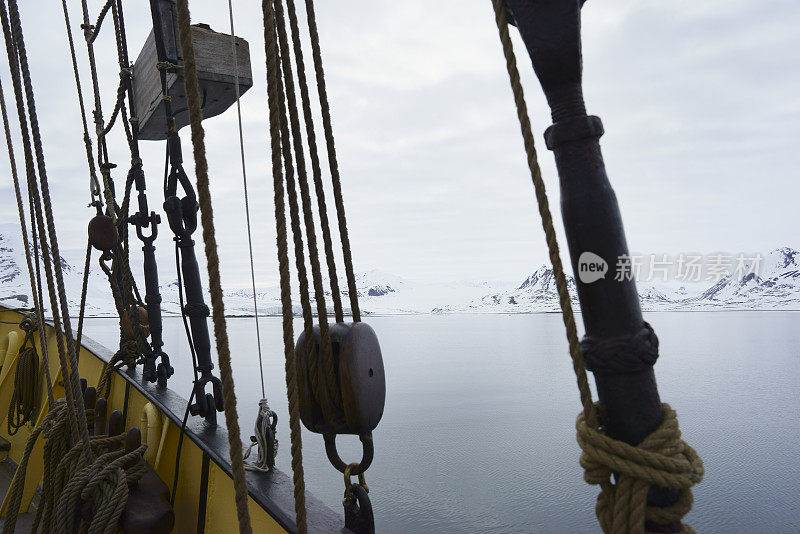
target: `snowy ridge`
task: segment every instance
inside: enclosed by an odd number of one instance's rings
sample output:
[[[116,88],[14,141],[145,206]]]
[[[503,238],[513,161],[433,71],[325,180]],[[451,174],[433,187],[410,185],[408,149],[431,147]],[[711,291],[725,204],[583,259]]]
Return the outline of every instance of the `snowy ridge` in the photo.
[[[363,314],[487,313],[521,313],[554,312],[560,310],[552,268],[542,266],[520,283],[473,281],[439,283],[413,281],[377,270],[356,273],[356,289]],[[737,278],[725,277],[717,281],[681,282],[642,282],[637,284],[643,309],[648,311],[675,310],[800,310],[800,252],[784,246],[766,255],[758,275],[748,274]],[[10,307],[31,307],[30,289],[24,251],[18,229],[4,224],[0,229],[0,303]],[[91,272],[87,301],[87,315],[115,316],[116,312],[107,279],[103,273],[93,267]],[[232,315],[252,315],[254,310],[252,289],[233,289],[225,292],[226,312]],[[83,272],[62,258],[64,276],[71,313],[78,313]],[[259,315],[281,315],[280,291],[278,287],[258,288],[256,293]],[[181,313],[177,281],[161,283],[162,309],[167,316]],[[342,276],[339,282],[345,314],[349,312],[348,281]],[[574,279],[568,274],[567,281],[573,305],[578,306]],[[332,310],[329,280],[324,281],[327,309]],[[293,294],[293,312],[301,314],[298,296]],[[316,303],[311,303],[316,313]]]

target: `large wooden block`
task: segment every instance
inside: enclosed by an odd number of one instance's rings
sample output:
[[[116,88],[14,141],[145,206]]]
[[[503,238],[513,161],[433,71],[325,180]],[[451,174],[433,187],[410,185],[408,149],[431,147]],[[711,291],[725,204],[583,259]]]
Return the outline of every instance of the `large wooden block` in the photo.
[[[207,25],[196,25],[191,28],[197,66],[200,94],[203,101],[203,115],[205,119],[221,114],[236,102],[235,88],[236,70],[230,35],[213,31]],[[139,138],[143,140],[164,140],[167,136],[167,124],[162,98],[161,74],[157,67],[158,57],[152,30],[134,65],[133,72],[133,85],[136,110],[139,121]],[[178,69],[175,73],[167,73],[167,85],[178,130],[188,124],[189,120],[185,89],[182,71]],[[245,93],[252,85],[252,77],[248,41],[235,37],[240,93]],[[182,54],[180,50],[176,31],[166,43],[167,57],[177,57],[178,64],[182,66]],[[170,53],[170,46],[178,48]]]

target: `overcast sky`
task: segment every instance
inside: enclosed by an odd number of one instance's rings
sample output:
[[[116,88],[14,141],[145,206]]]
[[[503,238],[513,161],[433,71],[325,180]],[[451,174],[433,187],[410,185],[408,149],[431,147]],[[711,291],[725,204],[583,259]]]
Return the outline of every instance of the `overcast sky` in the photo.
[[[547,257],[490,0],[366,1],[318,1],[318,18],[356,270],[377,268],[404,277],[432,280],[495,279],[521,280]],[[794,0],[675,0],[669,1],[589,0],[582,11],[585,91],[588,111],[602,117],[607,134],[601,139],[608,172],[620,202],[630,248],[643,253],[768,251],[783,245],[799,246],[800,150],[800,4]],[[23,2],[23,18],[61,244],[71,258],[81,257],[89,217],[87,169],[60,1]],[[274,285],[277,275],[260,1],[234,1],[236,33],[250,42],[254,86],[242,99],[258,284]],[[205,122],[212,189],[225,288],[249,284],[235,110]],[[513,32],[545,177],[559,230],[557,179],[551,153],[545,150],[541,134],[550,123],[549,112],[517,34]],[[97,43],[106,117],[111,110],[118,76],[110,23]],[[142,142],[151,208],[162,210],[163,142]],[[131,55],[136,57],[152,25],[146,2],[130,2],[125,12]],[[208,22],[216,31],[229,32],[227,1],[190,1],[193,22]],[[0,164],[0,223],[16,223],[17,217],[7,162]],[[175,278],[169,226],[162,224],[158,243],[162,281]],[[118,185],[123,183],[129,160],[123,140],[115,136],[112,151]],[[85,92],[90,95],[83,40],[76,35]],[[0,70],[8,104],[14,100],[5,59]],[[187,168],[193,179],[188,128],[182,130]],[[80,24],[79,2],[72,2],[73,30]],[[90,2],[94,20],[100,2]],[[567,248],[560,230],[564,260]]]

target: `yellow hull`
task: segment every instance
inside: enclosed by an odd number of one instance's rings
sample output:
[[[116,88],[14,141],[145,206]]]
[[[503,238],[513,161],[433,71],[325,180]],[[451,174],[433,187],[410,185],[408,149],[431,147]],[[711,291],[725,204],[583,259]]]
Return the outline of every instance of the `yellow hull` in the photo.
[[[195,532],[224,533],[238,530],[225,427],[213,427],[198,418],[190,418],[182,445],[175,503],[175,532]],[[160,389],[142,381],[138,370],[114,372],[108,403],[108,413],[116,409],[123,413],[126,429],[136,425],[142,430],[143,440],[148,443],[147,461],[168,488],[172,489],[178,443],[186,401],[168,389]],[[252,525],[255,532],[295,532],[292,480],[278,470],[268,473],[248,472],[249,504]],[[0,307],[0,358],[2,362],[0,375],[0,436],[10,441],[9,459],[18,465],[34,425],[26,425],[13,436],[8,435],[6,419],[14,385],[14,372],[18,350],[24,335],[17,325],[22,316],[19,312]],[[97,385],[106,362],[112,355],[111,351],[84,337],[79,358],[79,373],[91,385]],[[307,496],[310,532],[340,531],[343,524],[342,518],[311,496]],[[21,513],[28,510],[41,480],[43,469],[42,460],[43,440],[39,439],[32,453],[27,472]],[[47,342],[51,375],[54,379],[56,399],[65,395],[60,380],[55,329],[47,325]],[[47,412],[47,394],[42,380],[37,425]],[[0,515],[5,516],[8,503],[4,497]],[[42,354],[36,335],[36,350]]]

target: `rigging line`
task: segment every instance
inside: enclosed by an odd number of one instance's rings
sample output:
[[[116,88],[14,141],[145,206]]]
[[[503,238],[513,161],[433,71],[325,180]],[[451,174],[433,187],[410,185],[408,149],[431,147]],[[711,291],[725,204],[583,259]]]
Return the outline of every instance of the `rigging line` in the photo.
[[[320,334],[320,355],[315,349],[315,343],[307,343],[310,361],[322,364],[321,378],[324,385],[321,392],[329,398],[332,403],[322,403],[324,411],[330,412],[332,422],[338,420],[330,406],[341,406],[341,390],[338,386],[338,376],[334,367],[332,343],[329,328],[316,239],[313,212],[311,203],[300,128],[291,62],[291,50],[288,44],[283,8],[281,0],[275,0],[275,10],[287,102],[291,132],[291,138],[294,142],[295,159],[297,166],[297,182],[299,186],[315,296]],[[285,154],[290,158],[289,138],[287,130]],[[293,216],[293,231],[296,223],[296,232],[301,236],[299,224]],[[294,195],[294,184],[288,190]],[[314,337],[309,337],[308,341],[314,340]]]
[[[92,33],[87,37],[87,41],[93,43],[96,39],[98,35],[103,21],[110,7],[111,7],[115,0],[107,0],[107,1],[102,8],[95,23],[92,27],[86,27],[86,32],[91,31]]]
[[[194,398],[194,388],[192,388],[188,401],[180,429],[180,430],[176,452],[175,466],[173,478],[173,484],[170,497],[170,505],[174,506],[177,492],[182,445],[183,445],[188,417],[190,413],[190,407]]]
[[[313,313],[310,301],[308,277],[305,262],[301,223],[300,219],[294,173],[295,171],[291,150],[291,140],[287,116],[284,86],[285,79],[281,72],[280,63],[277,68],[277,86],[279,106],[279,119],[282,155],[286,173],[286,192],[289,202],[290,221],[294,247],[295,264],[299,284],[301,309],[304,321],[304,335],[309,342],[305,343],[306,356],[310,365],[309,377],[314,391],[327,393],[327,389],[323,389],[320,384],[321,375],[319,363],[319,358],[314,357],[315,341],[313,318]],[[323,408],[325,417],[334,420],[336,416],[330,408],[332,401],[327,403],[320,403]],[[276,58],[279,64],[282,59],[280,49]],[[275,14],[277,20],[277,4]]]
[[[41,271],[39,257],[39,250],[36,246],[37,238],[34,213],[33,196],[29,185],[28,191],[31,226],[31,240],[34,247],[34,261],[36,280],[36,293],[33,297],[36,308],[37,318],[39,325],[44,325],[45,321]],[[44,355],[47,348],[46,333],[42,327],[39,331],[40,345]],[[49,365],[49,354],[47,357],[46,377],[48,386],[52,389],[52,380]],[[50,408],[54,405],[51,401]],[[48,397],[50,397],[50,391],[48,391]],[[54,321],[55,326],[59,324]]]
[[[138,118],[135,117],[136,113],[133,90],[132,73],[132,66],[129,60],[126,29],[125,30],[124,14],[122,4],[122,0],[117,0],[117,3],[113,11],[120,68],[130,69],[127,77],[128,109],[130,109],[131,116],[130,121],[127,117],[125,107],[122,111],[124,122],[124,127],[129,144],[133,162],[141,164],[141,160],[138,143],[139,139]]]
[[[333,250],[331,232],[328,217],[328,212],[322,180],[319,155],[316,140],[316,136],[306,75],[295,4],[294,0],[287,0],[287,9],[291,30],[294,53],[302,104],[313,177],[317,199],[327,265],[336,322],[343,322],[343,310]]]
[[[290,436],[296,522],[298,534],[305,534],[307,527],[304,474],[302,452],[302,435],[300,423],[294,338],[290,272],[288,253],[288,240],[285,211],[283,170],[281,150],[280,105],[281,94],[280,69],[278,58],[278,49],[273,6],[271,0],[262,0],[262,6],[267,77],[268,106],[270,130],[270,146],[273,178],[277,250],[281,292],[283,337],[285,364],[285,376],[289,413]]]
[[[348,292],[353,320],[358,323],[361,318],[350,244],[341,186],[341,182],[331,121],[330,108],[328,99],[317,26],[313,0],[305,0],[309,31],[320,103],[328,157],[331,175],[340,236],[348,286]]]
[[[228,0],[231,40],[231,46],[233,57],[235,81],[235,89],[241,162],[245,207],[251,279],[255,319],[255,327],[260,374],[262,398],[266,398],[260,333],[258,308],[255,277],[249,203],[243,138],[242,117],[240,99],[240,86],[238,60],[236,48],[232,0]]]
[[[89,38],[91,34],[89,12],[86,0],[82,0],[83,25],[87,47],[95,106],[93,113],[96,133],[98,138],[97,157],[98,166],[100,167],[103,184],[103,193],[105,197],[107,210],[112,220],[116,225],[116,204],[114,200],[112,191],[113,183],[110,176],[110,170],[104,167],[108,160],[108,154],[105,137],[101,132],[103,125],[103,118],[98,77],[93,43]],[[110,0],[104,6],[112,7]]]
[[[189,112],[198,199],[210,290],[215,339],[223,393],[225,418],[228,431],[229,450],[234,484],[236,509],[240,533],[251,534],[252,529],[248,503],[248,493],[243,460],[243,450],[237,411],[237,404],[232,373],[230,349],[225,315],[218,256],[205,146],[198,80],[188,0],[177,0],[177,18],[180,42],[184,57],[184,81]]]
[[[81,340],[83,331],[88,284],[88,279],[90,270],[92,247],[91,243],[87,243],[87,248],[85,256],[84,269],[83,275],[80,306],[76,338],[76,349],[78,362],[80,358]]]
[[[8,12],[4,0],[0,0],[0,14],[16,102],[25,157],[27,178],[36,214],[36,223],[41,230],[39,235],[53,317],[56,328],[56,338],[61,369],[65,377],[65,392],[70,417],[68,418],[73,441],[81,440],[87,461],[91,461],[93,456],[88,444],[88,433],[83,404],[76,402],[80,391],[67,305],[52,211],[35,106],[32,87],[16,0],[10,0]],[[39,172],[48,226],[46,232],[37,182],[37,167]],[[31,136],[35,147],[35,161],[31,146]],[[59,312],[59,300],[64,312],[63,317]],[[47,234],[53,247],[47,248]],[[29,117],[31,125],[29,133],[27,121]],[[20,71],[24,80],[24,97],[23,88]],[[27,101],[28,110],[26,115],[25,105]],[[67,337],[66,344],[64,338],[65,333]],[[53,262],[51,266],[50,252]]]
[[[89,167],[90,179],[90,189],[92,201],[101,203],[97,208],[102,210],[102,197],[100,187],[101,187],[96,174],[91,138],[88,129],[88,125],[86,112],[76,55],[71,27],[66,0],[62,0],[62,5],[68,41],[72,62],[82,122],[84,137],[84,142],[86,150]]]
[[[50,409],[54,404],[54,397],[51,380],[43,315],[43,309],[41,297],[40,284],[37,292],[37,279],[40,283],[39,271],[37,262],[35,274],[31,258],[24,207],[19,184],[19,180],[13,148],[13,144],[8,120],[7,111],[2,85],[0,82],[0,110],[2,114],[3,125],[17,204],[23,243],[32,291],[31,295],[39,324],[39,338],[47,384],[48,400]]]

